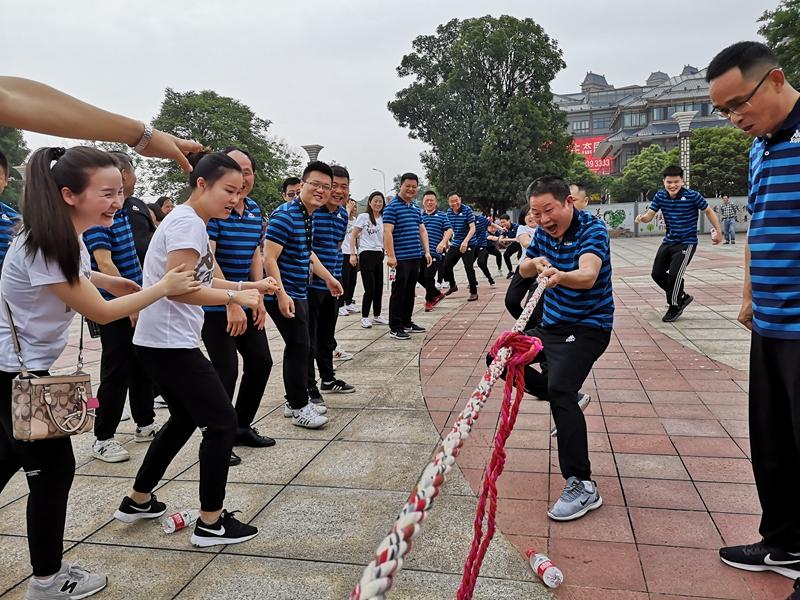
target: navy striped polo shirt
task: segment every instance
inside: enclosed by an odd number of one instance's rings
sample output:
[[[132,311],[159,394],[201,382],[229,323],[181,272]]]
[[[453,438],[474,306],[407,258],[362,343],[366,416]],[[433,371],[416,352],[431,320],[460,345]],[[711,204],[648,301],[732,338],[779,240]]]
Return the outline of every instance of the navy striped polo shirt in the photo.
[[[517,232],[520,224],[512,222],[508,230],[504,230],[499,237],[516,238]]]
[[[648,208],[656,212],[661,210],[667,229],[662,243],[671,244],[698,244],[697,234],[699,210],[705,210],[708,206],[706,199],[699,192],[686,188],[681,188],[676,198],[671,198],[668,192],[664,189],[659,190],[654,196]]]
[[[475,220],[476,230],[475,234],[471,240],[469,245],[470,247],[483,248],[487,246],[487,239],[488,227],[490,223],[489,219],[484,214],[475,214]]]
[[[457,246],[461,244],[469,231],[469,225],[475,223],[475,218],[472,208],[462,202],[459,212],[455,213],[451,208],[447,210],[447,215],[453,228],[453,234],[452,243]]]
[[[277,261],[284,290],[292,299],[303,300],[307,299],[307,294],[310,266],[310,256],[311,216],[308,216],[308,231],[306,231],[306,219],[304,215],[304,210],[298,199],[280,206],[271,214],[266,231],[266,239],[282,246],[283,250]],[[276,295],[267,295],[266,301],[276,301]]]
[[[422,217],[422,221],[427,231],[429,243],[429,251],[433,258],[441,258],[442,254],[437,252],[436,248],[442,240],[446,231],[452,228],[449,219],[445,213],[437,209],[433,214],[423,212]]]
[[[312,249],[326,269],[339,281],[342,275],[342,255],[340,249],[346,233],[348,222],[348,215],[346,210],[340,206],[332,212],[326,206],[322,206],[311,215],[312,221]],[[312,289],[326,291],[328,290],[326,282],[315,275],[310,286]]]
[[[207,225],[207,231],[209,239],[216,242],[215,258],[226,280],[234,282],[242,281],[246,282],[250,280],[250,270],[256,249],[261,243],[263,239],[262,227],[263,221],[261,209],[255,201],[248,197],[244,201],[243,214],[239,214],[235,207],[226,219],[210,219]],[[226,306],[204,306],[203,309],[208,312],[222,312],[226,311]]]
[[[95,250],[102,249],[111,251],[111,260],[117,268],[121,276],[142,285],[143,281],[143,276],[135,245],[131,227],[128,219],[127,210],[123,208],[115,212],[112,227],[93,227],[84,232],[83,237],[85,245],[91,256],[91,265],[93,270],[99,270],[94,255]],[[115,298],[103,289],[99,290],[105,299]]]
[[[753,143],[750,154],[748,210],[752,216],[748,235],[753,311],[753,330],[764,337],[788,339],[800,339],[800,100],[778,131],[769,138],[757,138]]]
[[[13,237],[15,226],[21,218],[20,214],[7,204],[0,202],[0,270],[2,270],[2,265],[10,244]]]
[[[588,212],[574,209],[572,223],[560,241],[546,233],[542,227],[537,228],[526,254],[530,259],[543,255],[555,269],[566,272],[578,269],[580,256],[589,253],[597,255],[603,262],[596,281],[590,290],[576,290],[560,285],[548,290],[544,296],[543,327],[555,327],[578,325],[611,331],[613,323],[614,303],[612,290],[609,236],[604,222]]]
[[[385,207],[382,215],[384,225],[389,224],[394,226],[392,234],[394,246],[395,258],[401,260],[418,259],[424,255],[420,235],[419,226],[422,222],[421,210],[414,204],[403,201],[400,197],[397,197]]]

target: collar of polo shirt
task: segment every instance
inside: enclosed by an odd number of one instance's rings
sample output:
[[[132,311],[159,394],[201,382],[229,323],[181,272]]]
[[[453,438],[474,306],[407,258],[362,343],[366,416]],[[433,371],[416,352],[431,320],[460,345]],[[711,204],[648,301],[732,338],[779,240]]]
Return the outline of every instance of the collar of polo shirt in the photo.
[[[795,131],[797,131],[800,127],[800,100],[798,100],[793,109],[776,132],[776,134],[765,136],[766,145],[771,145],[787,141],[791,138]]]

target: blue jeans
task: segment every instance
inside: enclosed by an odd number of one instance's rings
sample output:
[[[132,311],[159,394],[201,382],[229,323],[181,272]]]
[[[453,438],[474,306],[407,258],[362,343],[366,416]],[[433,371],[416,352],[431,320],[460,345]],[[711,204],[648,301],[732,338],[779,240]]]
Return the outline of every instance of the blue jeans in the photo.
[[[725,218],[722,223],[723,228],[724,238],[726,242],[735,242],[736,237],[735,226],[736,223],[735,218]]]

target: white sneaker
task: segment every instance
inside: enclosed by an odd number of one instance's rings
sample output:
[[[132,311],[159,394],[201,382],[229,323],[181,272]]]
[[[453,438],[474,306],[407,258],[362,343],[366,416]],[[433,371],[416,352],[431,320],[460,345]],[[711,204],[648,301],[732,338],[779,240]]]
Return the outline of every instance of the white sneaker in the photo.
[[[153,422],[152,424],[141,428],[137,426],[134,437],[134,442],[150,442],[160,430],[162,426],[159,422]]]
[[[372,326],[372,320],[367,317],[363,317],[361,320],[361,324],[362,328],[371,328]]]
[[[339,316],[349,316],[350,313],[345,306],[339,308],[338,313]]]
[[[333,353],[333,360],[346,361],[354,359],[352,353],[336,348]]]
[[[345,306],[345,307],[349,312],[353,313],[357,313],[361,310],[359,306],[354,302],[350,304]]]
[[[327,408],[323,401],[322,403],[315,403],[309,402],[309,406],[320,415],[324,415],[327,411]],[[284,412],[283,410],[284,417],[289,418],[293,417],[295,412],[287,401],[284,405]]]
[[[114,463],[123,462],[129,460],[130,456],[128,451],[115,439],[111,439],[102,441],[98,440],[95,441],[92,448],[92,455],[96,458],[105,462]]]
[[[169,408],[167,403],[162,396],[159,395],[154,398],[154,409],[156,410],[161,409],[165,409]]]
[[[26,596],[26,600],[76,599],[89,597],[104,589],[107,584],[107,576],[93,573],[85,569],[76,563],[70,564],[62,561],[61,569],[46,583],[31,577],[29,581]]]
[[[317,429],[327,424],[328,418],[322,415],[318,414],[310,403],[301,409],[293,411],[292,424],[295,426],[312,429]]]
[[[379,315],[372,318],[372,320],[373,324],[380,325],[389,325],[389,321],[383,317]]]
[[[435,287],[437,290],[441,290],[442,286],[442,283],[437,283],[439,282],[435,283]]]

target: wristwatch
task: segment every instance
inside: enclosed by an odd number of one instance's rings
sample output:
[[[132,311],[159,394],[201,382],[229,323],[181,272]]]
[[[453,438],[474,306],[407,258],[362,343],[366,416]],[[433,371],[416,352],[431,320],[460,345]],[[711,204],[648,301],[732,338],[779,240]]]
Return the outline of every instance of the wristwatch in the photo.
[[[229,290],[225,290],[227,295],[227,300],[224,306],[229,306],[232,301],[235,295],[233,291]]]

